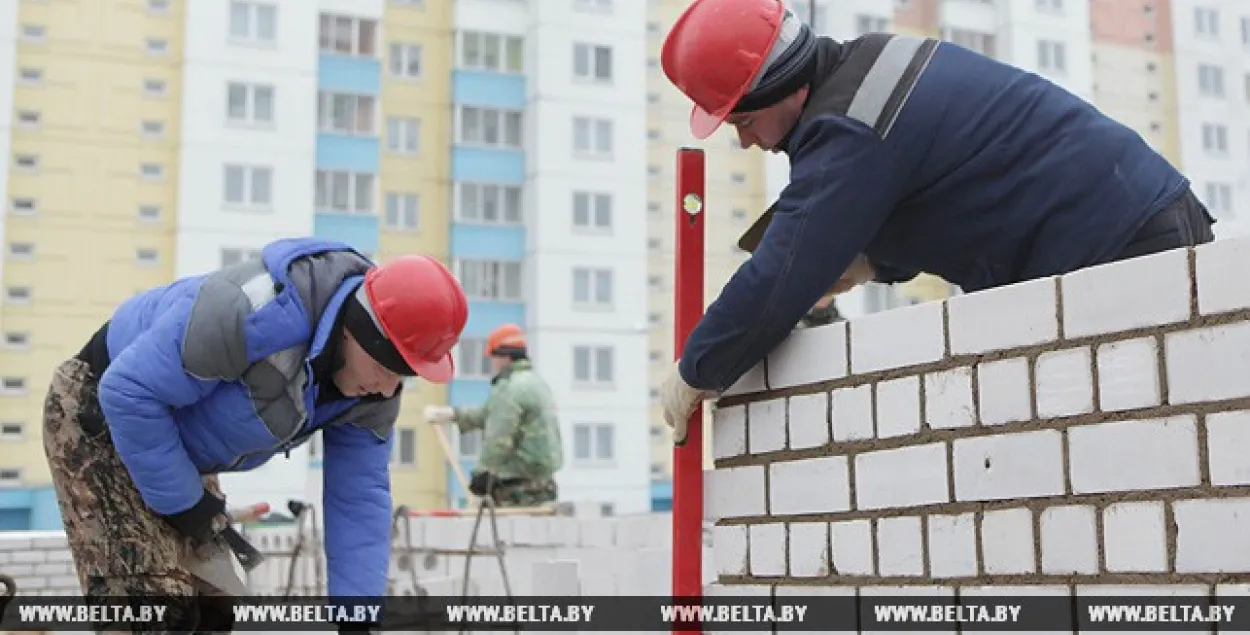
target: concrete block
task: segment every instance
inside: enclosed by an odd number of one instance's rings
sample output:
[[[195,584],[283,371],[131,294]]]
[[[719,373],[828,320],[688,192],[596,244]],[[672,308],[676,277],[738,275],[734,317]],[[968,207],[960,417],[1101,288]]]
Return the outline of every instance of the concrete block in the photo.
[[[612,519],[585,519],[580,521],[581,529],[581,546],[610,548],[615,546],[616,534],[616,525]],[[719,472],[718,470],[705,475],[710,478]]]
[[[858,374],[886,370],[939,361],[945,357],[945,341],[943,307],[942,302],[935,301],[857,317],[849,325],[851,341],[851,373]]]
[[[1092,352],[1088,346],[1039,354],[1036,363],[1035,370],[1037,413],[1038,418],[1043,419],[1071,416],[1088,413],[1094,411],[1094,391],[1092,369]]]
[[[948,475],[945,443],[933,443],[888,450],[868,452],[855,456],[855,468],[857,509],[864,510],[916,506],[949,502]]]
[[[1042,558],[1042,573],[1056,575],[1083,574],[1094,574],[1098,572],[1098,541],[1096,529],[1096,509],[1091,505],[1066,505],[1047,508],[1041,512],[1040,520],[1040,542]]]
[[[870,439],[874,437],[874,429],[871,385],[864,385],[835,389],[831,394],[832,435],[835,442]]]
[[[1060,495],[1064,493],[1062,433],[1056,430],[1041,430],[958,439],[954,440],[952,453],[956,501],[1005,500]]]
[[[1035,562],[1033,522],[1032,513],[1027,507],[1003,510],[987,511],[983,514],[980,538],[981,542],[985,573],[990,575],[1003,574],[1021,574],[1034,573],[1036,569]]]
[[[707,520],[748,516],[765,515],[766,509],[765,468],[759,465],[713,469],[704,474],[704,489],[705,515]]]
[[[581,544],[581,528],[580,523],[577,519],[569,517],[554,517],[549,519],[549,527],[548,536],[552,545],[577,545]]]
[[[789,524],[789,575],[795,577],[824,577],[831,574],[831,552],[828,522],[799,522]]]
[[[994,425],[1031,420],[1032,416],[1031,397],[1028,368],[1028,360],[1023,358],[1013,358],[977,365],[978,383],[978,395],[980,420],[983,425]]]
[[[876,430],[878,438],[885,438],[909,435],[919,432],[921,423],[920,380],[919,376],[910,376],[881,382],[876,385]]]
[[[712,416],[712,440],[713,458],[718,459],[730,458],[747,454],[747,405],[741,405],[733,406],[714,408]]]
[[[748,525],[713,526],[713,549],[715,561],[715,569],[718,575],[745,575],[749,574],[748,561]]]
[[[795,330],[768,355],[769,387],[775,389],[817,383],[847,376],[847,322],[838,323],[812,328]]]
[[[786,398],[777,398],[748,404],[748,451],[753,454],[777,451],[785,449],[786,437]]]
[[[834,569],[837,574],[846,576],[865,575],[873,575],[875,571],[874,540],[871,521],[867,519],[840,521],[829,524],[832,548],[832,560]]]
[[[947,429],[969,427],[976,423],[976,412],[972,387],[972,367],[960,367],[925,375],[925,419],[928,426],[933,429]]]
[[[1184,404],[1223,400],[1250,396],[1250,382],[1244,381],[1250,374],[1250,356],[1244,352],[1250,349],[1250,322],[1243,321],[1220,326],[1193,329],[1171,333],[1164,336],[1166,370],[1168,381],[1168,401],[1173,404]]]
[[[1184,248],[1096,266],[1066,274],[1060,279],[1063,302],[1063,333],[1069,339],[1187,321],[1190,314],[1190,293],[1188,253]]]
[[[936,515],[928,517],[928,537],[930,572],[936,578],[971,577],[977,575],[977,551],[975,519],[972,513],[954,515]]]
[[[877,520],[878,576],[923,576],[925,560],[923,548],[921,517],[903,517],[881,518]]]
[[[549,529],[550,518],[542,517],[512,517],[510,525],[510,544],[520,545],[535,546],[550,544]],[[502,526],[501,533],[505,533]],[[483,533],[489,534],[488,530]],[[497,518],[498,521],[504,518]]]
[[[758,363],[746,372],[728,389],[721,395],[724,397],[749,394],[767,390],[766,375],[766,370],[767,360],[765,359]]]
[[[804,449],[818,447],[828,444],[831,438],[830,409],[830,393],[817,393],[789,397],[788,407],[789,445],[791,449]]]
[[[977,354],[1049,342],[1058,337],[1056,278],[1043,278],[951,297],[947,300],[951,350],[952,355]]]
[[[850,510],[850,494],[848,461],[846,457],[837,456],[811,459],[777,462],[770,464],[770,510],[773,515],[840,512]]]
[[[1231,498],[1227,499],[1201,499],[1173,502],[1174,518],[1177,528],[1176,573],[1209,572],[1228,572],[1241,573],[1250,572],[1250,498]]]
[[[1200,483],[1196,423],[1194,415],[1179,415],[1173,417],[1078,426],[1068,429],[1070,470],[1072,490],[1075,494],[1195,486]]]
[[[1250,445],[1250,411],[1242,410],[1230,412],[1214,413],[1206,415],[1207,444],[1210,476],[1212,485],[1219,486],[1229,486],[1250,484],[1250,452],[1246,452]]]
[[[749,534],[750,571],[752,576],[786,576],[786,554],[787,542],[786,527],[784,523],[767,523],[750,525]]]
[[[1250,286],[1244,284],[1245,273],[1250,270],[1250,240],[1244,237],[1222,238],[1223,239],[1194,247],[1197,285],[1197,297],[1198,311],[1202,316],[1238,310],[1250,307]]]
[[[1114,573],[1129,572],[1164,572],[1168,570],[1164,510],[1162,502],[1113,503],[1103,512],[1104,550],[1107,570]]]
[[[1157,359],[1157,341],[1153,336],[1100,344],[1097,349],[1097,357],[1100,409],[1109,412],[1156,406],[1162,403],[1162,398]]]

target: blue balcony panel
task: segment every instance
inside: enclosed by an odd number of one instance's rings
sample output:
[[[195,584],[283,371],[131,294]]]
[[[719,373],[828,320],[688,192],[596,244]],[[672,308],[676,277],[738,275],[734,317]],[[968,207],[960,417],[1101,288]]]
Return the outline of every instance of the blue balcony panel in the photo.
[[[491,260],[523,260],[526,252],[526,235],[524,226],[499,226],[453,223],[450,238],[450,253],[453,258],[461,258]]]
[[[519,75],[508,75],[475,71],[455,70],[452,79],[453,101],[458,104],[491,107],[524,111],[527,101],[525,76]]]
[[[320,132],[317,136],[316,167],[320,169],[375,173],[379,172],[380,158],[380,143],[378,137],[359,137]]]
[[[330,54],[320,54],[318,61],[318,89],[326,91],[361,94],[378,95],[381,91],[381,64],[377,58],[364,58]]]
[[[379,233],[378,217],[374,215],[337,213],[319,210],[315,215],[314,224],[314,233],[316,237],[343,242],[364,253],[376,255],[378,251]]]
[[[486,182],[509,185],[523,185],[526,178],[526,164],[524,151],[519,150],[484,148],[465,146],[455,146],[452,150],[452,180],[459,181]]]
[[[0,531],[47,530],[59,530],[63,528],[61,516],[54,487],[50,485],[7,489],[0,489]]]
[[[455,379],[448,383],[448,404],[454,406],[469,406],[480,405],[485,402],[491,387],[489,379]]]
[[[491,330],[502,324],[513,323],[523,328],[526,328],[526,305],[522,303],[512,303],[469,300],[468,317],[462,337],[470,338],[487,336]]]

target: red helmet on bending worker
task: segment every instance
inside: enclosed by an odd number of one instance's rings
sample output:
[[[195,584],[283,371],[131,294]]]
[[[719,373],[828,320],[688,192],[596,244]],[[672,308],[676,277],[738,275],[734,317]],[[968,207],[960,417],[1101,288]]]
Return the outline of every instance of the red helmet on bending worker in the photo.
[[[366,352],[385,367],[401,375],[417,375],[435,383],[447,383],[455,373],[451,350],[458,342],[467,320],[467,300],[460,283],[443,264],[430,256],[404,256],[369,270],[354,299],[368,314],[381,337],[361,336],[368,326],[352,328],[364,321],[347,318],[348,326]]]
[[[711,135],[740,104],[748,94],[762,89],[768,93],[753,110],[771,105],[782,98],[798,72],[796,65],[814,58],[814,41],[809,29],[788,11],[781,0],[695,0],[676,21],[662,46],[661,65],[668,79],[694,102],[690,120],[691,133],[697,138],[704,139]],[[761,82],[769,74],[770,82]]]

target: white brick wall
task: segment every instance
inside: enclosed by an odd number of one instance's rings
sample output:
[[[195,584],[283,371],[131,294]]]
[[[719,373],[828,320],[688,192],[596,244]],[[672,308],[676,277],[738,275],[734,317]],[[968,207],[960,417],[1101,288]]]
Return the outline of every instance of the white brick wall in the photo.
[[[828,589],[881,595],[900,583],[910,592],[991,593],[1030,588],[1062,594],[1097,591],[1105,578],[1132,580],[1138,590],[1218,592],[1213,575],[1250,575],[1250,310],[1245,272],[1250,270],[1250,239],[1238,239],[1096,267],[1074,273],[880,313],[795,335],[768,359],[769,385],[725,399],[724,406],[752,408],[745,447],[735,413],[725,413],[709,495],[719,512],[751,526],[748,558],[753,571],[724,584],[764,585],[818,580]],[[723,540],[728,569],[741,571],[741,529]],[[759,566],[772,573],[757,580]]]

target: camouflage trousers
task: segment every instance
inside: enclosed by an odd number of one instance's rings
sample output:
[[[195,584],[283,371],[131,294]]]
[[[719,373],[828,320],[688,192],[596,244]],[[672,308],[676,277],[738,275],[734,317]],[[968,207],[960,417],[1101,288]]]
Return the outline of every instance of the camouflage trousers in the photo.
[[[558,497],[558,487],[554,479],[549,478],[524,480],[511,480],[493,487],[491,493],[497,507],[532,507],[555,501]]]
[[[163,625],[96,624],[97,632],[203,633],[231,631],[231,617],[198,605],[195,597],[224,595],[191,574],[186,567],[187,558],[194,557],[192,544],[147,508],[113,445],[95,397],[97,381],[86,362],[73,358],[61,364],[54,373],[44,404],[43,442],[63,522],[82,590],[88,601],[99,598],[158,598],[168,607]],[[222,495],[215,474],[204,477],[205,486],[214,494]],[[216,601],[212,608],[223,608]]]

